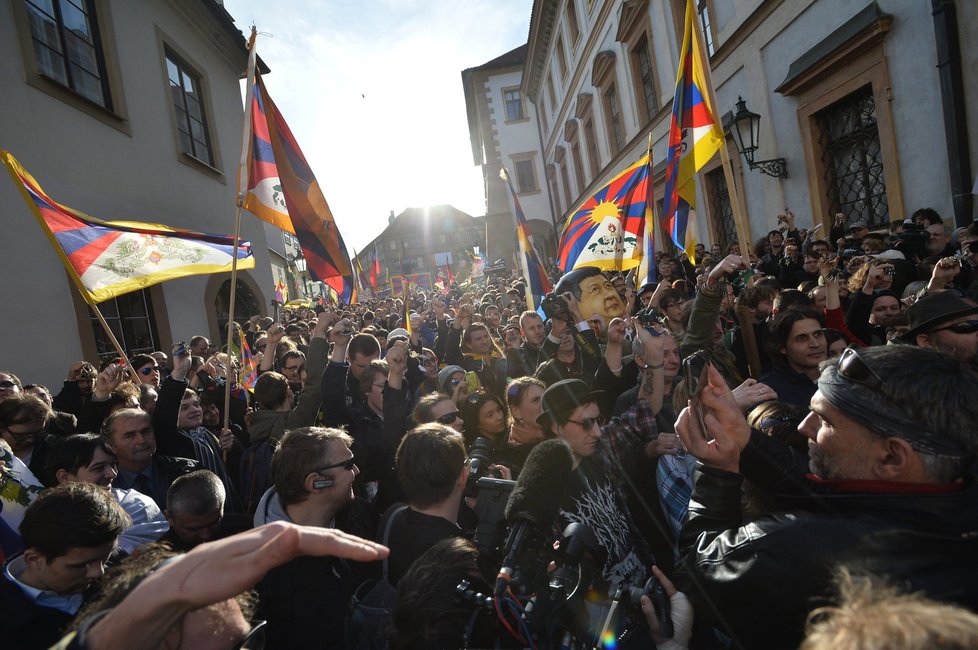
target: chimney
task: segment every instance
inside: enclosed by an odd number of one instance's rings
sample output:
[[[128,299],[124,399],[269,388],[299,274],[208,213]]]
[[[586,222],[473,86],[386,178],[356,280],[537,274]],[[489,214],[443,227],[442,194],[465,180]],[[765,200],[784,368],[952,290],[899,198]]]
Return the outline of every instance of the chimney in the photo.
[[[393,210],[391,210],[389,216],[389,225],[393,225],[395,219],[395,215]]]

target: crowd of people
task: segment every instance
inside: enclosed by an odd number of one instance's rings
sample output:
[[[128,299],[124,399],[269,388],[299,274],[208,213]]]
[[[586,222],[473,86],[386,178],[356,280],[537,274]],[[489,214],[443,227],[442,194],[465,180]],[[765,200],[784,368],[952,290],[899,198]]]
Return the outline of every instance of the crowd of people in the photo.
[[[278,320],[257,315],[240,324],[241,340],[222,347],[199,335],[154,353],[71,363],[57,395],[20,369],[0,370],[0,610],[5,612],[4,648],[259,648],[598,647],[645,648],[965,648],[978,646],[978,497],[975,486],[978,399],[978,224],[953,230],[928,208],[880,233],[838,217],[827,239],[797,228],[789,211],[757,246],[697,247],[695,258],[657,254],[658,282],[637,286],[633,275],[586,267],[553,276],[554,290],[537,306],[517,275],[343,305],[284,311]],[[238,350],[245,343],[254,352],[257,380],[246,389]],[[560,591],[565,565],[576,567],[575,589]],[[540,556],[539,579],[526,567]],[[521,536],[498,528],[505,517]]]

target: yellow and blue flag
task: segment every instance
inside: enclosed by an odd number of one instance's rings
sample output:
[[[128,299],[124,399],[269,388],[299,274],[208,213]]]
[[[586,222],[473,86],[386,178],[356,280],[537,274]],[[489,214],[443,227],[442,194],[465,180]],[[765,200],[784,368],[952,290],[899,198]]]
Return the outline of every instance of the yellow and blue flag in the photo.
[[[642,257],[642,240],[647,203],[649,199],[648,186],[651,181],[650,156],[646,155],[614,178],[578,207],[565,224],[558,249],[557,264],[564,272],[587,266],[616,271],[627,270],[639,265]]]
[[[295,234],[304,255],[310,275],[336,291],[342,302],[353,304],[357,297],[357,287],[351,260],[327,202],[313,172],[283,117],[268,94],[259,72],[250,62],[248,108],[251,124],[246,164],[247,176],[241,205],[258,217]],[[254,40],[250,44],[250,60],[254,57]]]
[[[234,237],[174,229],[166,225],[131,221],[103,221],[58,203],[49,197],[35,180],[8,151],[0,151],[0,158],[88,304],[94,304],[171,279],[193,275],[230,272],[234,252]],[[254,268],[254,259],[250,242],[239,242],[237,250],[238,268]]]
[[[527,282],[526,293],[528,309],[535,310],[544,296],[551,291],[549,279],[535,249],[532,234],[506,168],[501,168],[500,173],[501,178],[506,181],[509,188],[514,202],[516,219],[516,230],[519,248],[517,255],[521,273]]]
[[[683,250],[692,262],[695,258],[695,173],[715,155],[723,143],[723,135],[708,101],[708,90],[702,54],[692,30],[698,28],[693,0],[687,0],[683,42],[680,55],[667,152],[664,189],[663,227],[677,247]]]

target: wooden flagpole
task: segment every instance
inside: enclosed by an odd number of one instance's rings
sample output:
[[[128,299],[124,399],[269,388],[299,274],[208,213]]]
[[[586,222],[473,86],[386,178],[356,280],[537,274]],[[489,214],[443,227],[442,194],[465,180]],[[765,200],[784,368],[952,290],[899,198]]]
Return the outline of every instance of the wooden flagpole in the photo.
[[[129,362],[126,354],[98,307],[96,303],[88,303],[96,315],[99,321],[114,347],[120,356],[129,374],[134,382],[139,383],[134,370]]]
[[[255,73],[256,61],[255,41],[257,36],[257,29],[253,24],[249,41],[249,56],[247,68],[247,76],[241,155],[239,160],[238,179],[239,192],[236,200],[235,223],[232,257],[232,264],[228,308],[227,337],[228,368],[226,380],[224,406],[223,429],[229,429],[231,389],[233,381],[237,380],[230,354],[235,326],[234,320],[237,277],[237,269],[238,249],[240,241],[241,212],[247,187],[247,161],[249,149],[249,138],[251,127],[251,96]],[[225,463],[227,460],[227,450],[222,453]]]
[[[749,223],[745,209],[741,202],[735,181],[725,135],[722,136],[720,152],[722,166],[733,213],[741,254],[749,263],[751,246]],[[704,72],[711,111],[715,120],[719,120],[718,107],[712,80],[712,75],[701,32],[693,17],[695,12],[691,9],[693,0],[687,0],[686,19],[691,22],[690,29],[695,40],[700,58],[699,62]],[[723,131],[722,124],[718,123],[722,135]]]

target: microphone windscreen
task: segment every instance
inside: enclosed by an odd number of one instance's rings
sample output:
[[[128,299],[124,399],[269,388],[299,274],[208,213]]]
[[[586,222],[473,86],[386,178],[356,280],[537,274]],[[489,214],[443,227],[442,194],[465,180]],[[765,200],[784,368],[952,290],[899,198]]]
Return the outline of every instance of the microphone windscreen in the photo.
[[[549,524],[556,518],[561,502],[565,499],[573,468],[573,457],[570,447],[561,439],[550,439],[539,443],[529,454],[505,509],[506,521],[511,522],[517,519],[524,519],[540,525]]]

